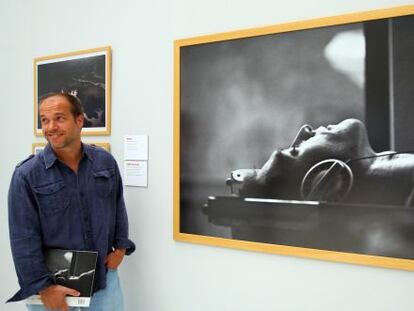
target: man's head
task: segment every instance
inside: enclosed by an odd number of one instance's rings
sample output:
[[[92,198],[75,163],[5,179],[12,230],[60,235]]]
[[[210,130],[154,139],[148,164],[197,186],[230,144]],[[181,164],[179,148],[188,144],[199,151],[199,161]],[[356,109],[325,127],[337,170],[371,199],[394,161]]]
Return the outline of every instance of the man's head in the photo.
[[[71,112],[74,117],[75,118],[80,115],[84,114],[83,108],[79,99],[79,98],[71,94],[62,92],[51,92],[42,96],[39,101],[39,108],[42,103],[47,99],[51,97],[58,96],[64,97],[70,104],[70,108]]]
[[[51,93],[41,97],[39,104],[39,112],[42,130],[44,136],[55,151],[74,146],[80,144],[81,131],[84,121],[84,117],[80,101],[75,96],[65,93]]]
[[[321,161],[328,159],[338,159],[344,161],[356,158],[373,155],[374,153],[369,144],[366,129],[364,125],[361,121],[354,119],[347,119],[335,125],[321,126],[314,130],[309,126],[302,127],[300,131],[296,136],[290,148],[275,150],[260,170],[252,170],[251,174],[247,174],[240,192],[242,196],[269,197],[284,199],[300,199],[300,187],[302,180],[306,173],[312,166]]]

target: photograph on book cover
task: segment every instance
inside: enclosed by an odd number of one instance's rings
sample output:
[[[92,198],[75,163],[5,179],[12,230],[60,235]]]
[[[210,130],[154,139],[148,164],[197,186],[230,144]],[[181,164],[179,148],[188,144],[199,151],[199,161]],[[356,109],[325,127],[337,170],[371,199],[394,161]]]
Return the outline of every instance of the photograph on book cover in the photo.
[[[40,57],[34,59],[34,134],[38,136],[42,135],[41,130],[41,126],[38,114],[38,103],[40,98],[44,95],[51,92],[68,92],[78,97],[81,101],[84,111],[85,121],[82,135],[110,135],[111,123],[111,47],[98,48]]]
[[[414,136],[410,135],[414,118],[414,90],[411,86],[414,76],[414,5],[374,11],[179,40],[175,40],[174,119],[174,239],[181,241],[399,269],[414,270]]]
[[[57,284],[77,290],[81,294],[76,297],[67,296],[66,300],[69,306],[78,307],[88,307],[92,296],[96,264],[98,253],[94,251],[82,251],[58,249],[49,249],[45,251],[46,264],[51,275]],[[30,296],[26,301],[27,304],[42,304],[42,302],[39,295]]]

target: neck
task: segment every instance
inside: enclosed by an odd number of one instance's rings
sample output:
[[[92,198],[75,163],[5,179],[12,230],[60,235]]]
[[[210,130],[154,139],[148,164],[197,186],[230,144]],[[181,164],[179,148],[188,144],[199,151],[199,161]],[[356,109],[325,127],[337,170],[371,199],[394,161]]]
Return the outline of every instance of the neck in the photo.
[[[347,198],[347,202],[358,203],[367,203],[393,205],[404,205],[407,198],[413,186],[414,159],[414,155],[410,154],[389,154],[384,156],[385,153],[376,155],[379,157],[350,162],[350,166],[354,174],[354,184],[350,193]]]
[[[64,163],[68,166],[76,173],[77,173],[79,165],[82,155],[82,146],[80,140],[79,142],[71,146],[70,146],[63,148],[53,149],[57,157],[60,161]]]

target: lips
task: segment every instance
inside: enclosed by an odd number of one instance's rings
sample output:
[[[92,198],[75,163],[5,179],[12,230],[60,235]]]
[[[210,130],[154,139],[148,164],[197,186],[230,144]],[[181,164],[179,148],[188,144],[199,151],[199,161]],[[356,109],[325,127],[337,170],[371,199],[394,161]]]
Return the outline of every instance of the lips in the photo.
[[[52,137],[58,137],[63,135],[61,134],[50,134],[46,136],[54,138]]]
[[[314,132],[315,135],[331,135],[335,133],[335,127],[331,125],[330,125],[326,127],[325,126],[321,126],[317,128]]]
[[[47,137],[49,140],[56,140],[63,136],[63,134],[61,133],[52,133],[54,134],[48,134]]]
[[[329,131],[330,130],[326,127],[324,126],[320,126],[314,131],[317,132]]]

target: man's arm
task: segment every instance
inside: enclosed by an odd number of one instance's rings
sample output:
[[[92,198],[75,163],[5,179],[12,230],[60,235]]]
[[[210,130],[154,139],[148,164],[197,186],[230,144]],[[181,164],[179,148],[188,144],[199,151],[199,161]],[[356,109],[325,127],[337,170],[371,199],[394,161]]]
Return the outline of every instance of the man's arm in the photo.
[[[73,289],[69,288],[59,285],[52,285],[39,292],[40,296],[45,308],[49,309],[65,311],[69,310],[69,308],[65,298],[67,295],[74,296],[79,296],[80,294],[79,292]]]
[[[107,263],[115,263],[119,261],[118,266],[125,255],[131,254],[135,249],[135,244],[129,239],[128,228],[128,218],[125,205],[123,194],[123,187],[121,178],[118,166],[116,166],[116,184],[115,188],[116,202],[116,213],[115,230],[114,249],[116,250],[108,255]]]
[[[10,243],[21,290],[12,297],[9,301],[18,301],[39,293],[42,301],[47,308],[52,309],[56,309],[67,310],[67,305],[64,297],[67,295],[78,296],[80,293],[75,290],[58,285],[56,285],[46,266],[43,251],[41,228],[38,211],[35,198],[27,181],[17,169],[13,174],[8,197]]]
[[[8,301],[16,301],[24,299],[34,294],[45,288],[54,284],[53,280],[49,275],[47,268],[45,265],[44,258],[42,251],[42,244],[41,229],[37,207],[35,198],[27,182],[18,169],[16,169],[11,180],[8,197],[8,206],[9,228],[11,248],[16,271],[21,289]]]
[[[126,251],[126,249],[115,249],[113,252],[109,253],[106,260],[106,264],[108,268],[114,270],[118,268],[118,267],[121,263],[125,255]]]

